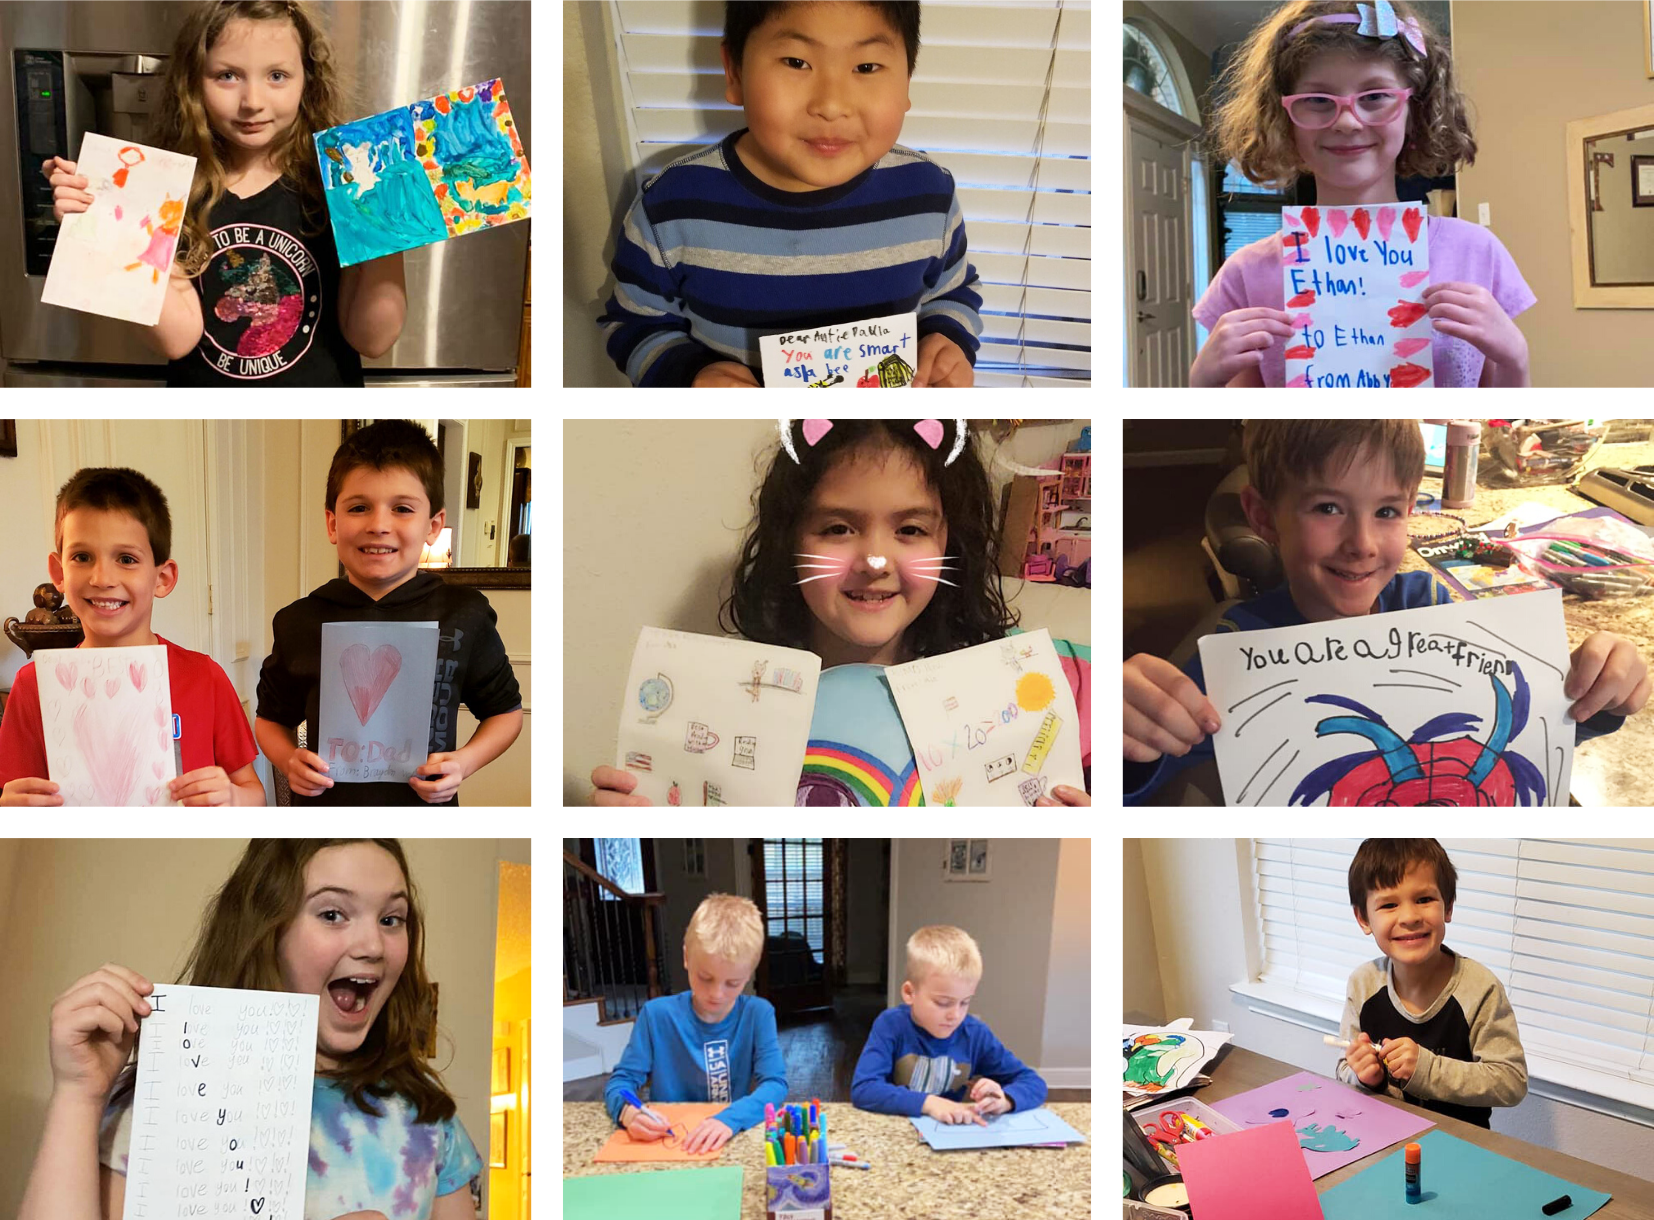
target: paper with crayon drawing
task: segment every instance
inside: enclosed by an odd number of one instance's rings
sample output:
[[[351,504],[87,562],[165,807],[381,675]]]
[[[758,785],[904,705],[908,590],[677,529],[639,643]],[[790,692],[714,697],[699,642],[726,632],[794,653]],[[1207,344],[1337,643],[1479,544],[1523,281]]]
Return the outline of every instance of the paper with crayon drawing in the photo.
[[[58,234],[41,298],[44,303],[151,326],[160,318],[196,163],[193,157],[89,132],[83,138],[75,173],[86,178],[93,202],[85,212],[65,216]]]
[[[765,388],[905,388],[912,382],[918,363],[917,314],[905,313],[847,323],[829,324],[759,338]]]
[[[50,780],[57,782],[64,806],[172,806],[168,783],[177,776],[173,748],[173,726],[166,647],[162,645],[88,649],[55,649],[36,653],[35,665]]]
[[[620,718],[615,765],[638,777],[634,794],[647,797],[653,804],[681,806],[738,805],[794,806],[820,674],[820,659],[815,653],[734,639],[644,627],[635,647]]]
[[[1184,1017],[1162,1026],[1123,1025],[1123,1092],[1132,1097],[1147,1097],[1174,1092],[1188,1086],[1231,1038],[1231,1033],[1192,1029],[1192,1018]]]
[[[667,1118],[672,1125],[672,1134],[662,1140],[652,1141],[634,1140],[625,1128],[616,1130],[593,1158],[594,1162],[693,1162],[714,1160],[722,1156],[722,1149],[695,1154],[684,1152],[681,1145],[701,1122],[729,1108],[726,1103],[665,1103],[649,1102],[649,1108]]]
[[[531,175],[501,80],[497,78],[321,131],[313,137],[341,266],[347,266],[529,217],[531,210]]]
[[[1226,802],[1231,805],[1448,806],[1567,805],[1576,729],[1563,688],[1570,662],[1559,591],[1551,591],[1377,614],[1363,614],[1300,626],[1208,635],[1199,641],[1207,692],[1222,722],[1213,742]]]
[[[1423,203],[1352,207],[1288,207],[1282,209],[1281,259],[1284,309],[1293,316],[1294,334],[1284,350],[1286,388],[1405,388],[1433,385],[1432,324],[1422,297],[1430,282],[1427,217]]]
[[[406,782],[428,758],[437,664],[439,624],[432,622],[337,622],[323,623],[319,681],[319,728],[309,748],[328,764],[327,775],[336,782]]]
[[[913,748],[927,805],[1029,806],[1059,784],[1085,790],[1076,704],[1047,629],[1042,629],[888,668],[885,673]]]

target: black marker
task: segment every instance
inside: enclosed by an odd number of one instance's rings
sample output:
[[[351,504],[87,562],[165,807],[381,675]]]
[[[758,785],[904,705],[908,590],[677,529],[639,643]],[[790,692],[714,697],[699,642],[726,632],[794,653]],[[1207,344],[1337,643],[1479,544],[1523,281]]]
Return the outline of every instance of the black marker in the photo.
[[[1555,1215],[1572,1207],[1571,1196],[1566,1194],[1542,1206],[1542,1211],[1546,1216]]]

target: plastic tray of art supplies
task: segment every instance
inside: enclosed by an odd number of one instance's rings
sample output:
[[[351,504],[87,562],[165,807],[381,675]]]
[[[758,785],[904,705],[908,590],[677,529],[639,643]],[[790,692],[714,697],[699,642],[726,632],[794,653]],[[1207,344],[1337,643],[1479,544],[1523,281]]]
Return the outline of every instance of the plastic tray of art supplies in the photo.
[[[1132,1110],[1132,1116],[1147,1142],[1150,1129],[1160,1127],[1162,1115],[1170,1111],[1187,1115],[1209,1128],[1216,1134],[1234,1133],[1243,1130],[1242,1126],[1192,1097],[1179,1097],[1157,1103],[1150,1102]],[[1171,1173],[1177,1171],[1176,1161],[1161,1151],[1160,1147],[1151,1143]]]

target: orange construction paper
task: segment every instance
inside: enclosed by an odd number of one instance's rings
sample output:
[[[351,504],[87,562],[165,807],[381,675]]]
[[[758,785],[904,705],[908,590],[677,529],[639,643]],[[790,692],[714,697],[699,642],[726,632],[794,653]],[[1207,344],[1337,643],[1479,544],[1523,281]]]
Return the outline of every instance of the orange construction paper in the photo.
[[[703,1120],[728,1108],[723,1103],[667,1103],[651,1102],[648,1108],[665,1116],[672,1124],[672,1134],[661,1141],[634,1141],[625,1129],[617,1129],[594,1157],[594,1162],[697,1162],[718,1159],[724,1150],[689,1155],[681,1150],[681,1145]]]

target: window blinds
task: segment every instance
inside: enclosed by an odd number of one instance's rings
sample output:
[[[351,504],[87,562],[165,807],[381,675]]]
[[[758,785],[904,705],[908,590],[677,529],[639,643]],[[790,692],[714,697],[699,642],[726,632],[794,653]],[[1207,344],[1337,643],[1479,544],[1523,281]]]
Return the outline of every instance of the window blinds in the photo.
[[[1446,943],[1490,968],[1507,990],[1527,1054],[1646,1084],[1654,1084],[1654,841],[1443,840],[1458,873],[1458,893]],[[1371,940],[1361,934],[1350,908],[1346,877],[1357,843],[1349,840],[1254,839],[1255,893],[1263,959],[1261,979],[1342,1004],[1348,973],[1362,961],[1379,956]]]
[[[998,3],[926,0],[921,11],[921,47],[899,143],[924,152],[952,173],[965,218],[971,261],[981,278],[983,330],[975,378],[977,386],[1088,386],[1091,366],[1091,100],[1090,5],[1063,0]],[[627,136],[638,182],[701,145],[713,144],[745,125],[743,112],[725,102],[720,27],[696,21],[721,16],[721,6],[683,4],[681,0],[610,0],[629,126]]]

